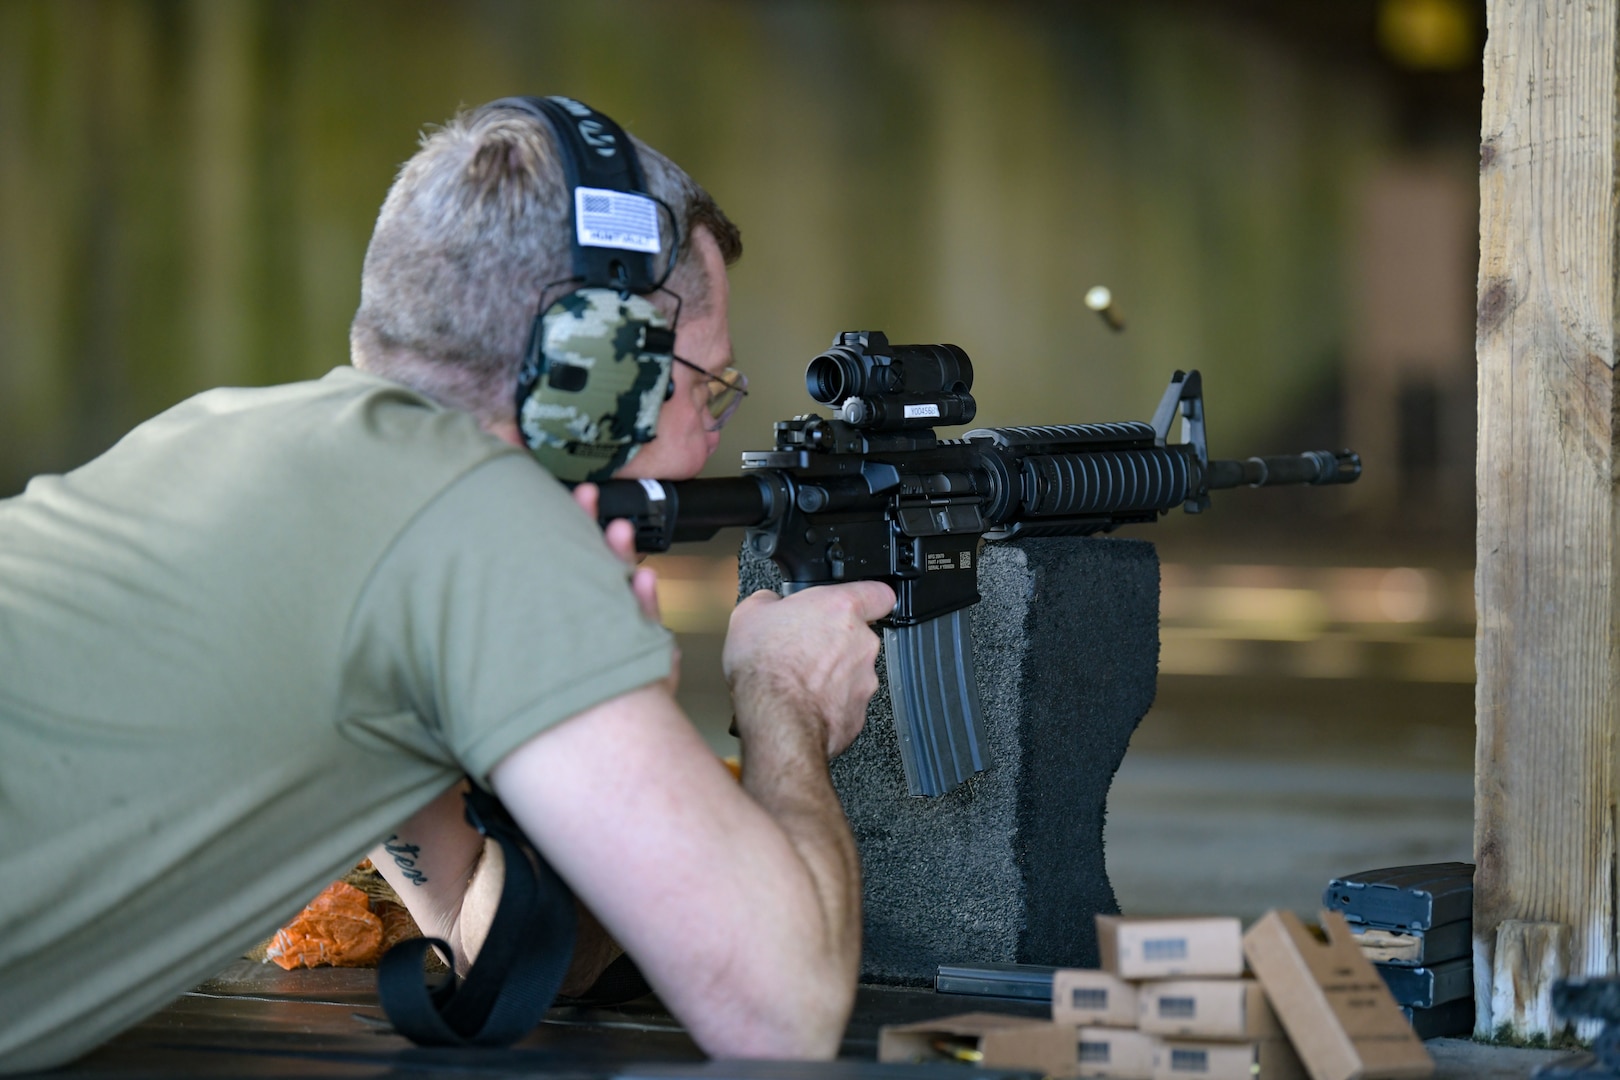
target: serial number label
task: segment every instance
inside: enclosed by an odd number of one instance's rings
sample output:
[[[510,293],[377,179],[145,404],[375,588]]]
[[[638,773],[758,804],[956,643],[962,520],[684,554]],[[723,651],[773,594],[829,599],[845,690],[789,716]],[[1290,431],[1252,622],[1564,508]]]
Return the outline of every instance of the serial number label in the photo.
[[[957,553],[941,552],[933,552],[927,553],[925,561],[925,570],[930,572],[935,571],[964,570],[972,568],[972,551],[962,551]]]

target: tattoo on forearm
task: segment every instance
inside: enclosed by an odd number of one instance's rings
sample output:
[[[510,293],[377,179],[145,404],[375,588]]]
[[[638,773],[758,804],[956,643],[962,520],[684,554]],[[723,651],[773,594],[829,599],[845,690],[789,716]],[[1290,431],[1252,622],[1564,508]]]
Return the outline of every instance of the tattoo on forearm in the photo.
[[[407,879],[417,886],[425,885],[429,879],[416,867],[416,859],[420,854],[419,846],[402,842],[396,833],[384,841],[383,848],[392,858]]]

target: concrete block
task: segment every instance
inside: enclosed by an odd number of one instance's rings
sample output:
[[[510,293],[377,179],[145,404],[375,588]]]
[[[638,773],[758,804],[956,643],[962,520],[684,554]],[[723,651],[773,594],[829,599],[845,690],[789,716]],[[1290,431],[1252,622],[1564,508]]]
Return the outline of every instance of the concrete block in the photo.
[[[1103,824],[1108,790],[1136,725],[1153,701],[1158,659],[1158,559],[1150,542],[1108,538],[1039,538],[983,545],[978,561],[981,602],[971,609],[974,655],[994,767],[941,798],[907,796],[886,685],[873,699],[864,732],[831,769],[860,849],[864,871],[863,982],[930,986],[938,964],[1009,962],[1078,967],[1098,964],[1093,914],[1118,912],[1103,855]],[[741,593],[777,586],[776,567],[743,549],[740,571]]]

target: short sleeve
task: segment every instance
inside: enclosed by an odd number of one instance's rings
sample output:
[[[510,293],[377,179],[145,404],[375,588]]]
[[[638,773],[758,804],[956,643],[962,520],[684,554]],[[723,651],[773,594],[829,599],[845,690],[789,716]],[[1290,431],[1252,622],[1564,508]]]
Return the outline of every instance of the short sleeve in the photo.
[[[628,569],[605,547],[599,527],[577,507],[566,489],[525,455],[508,454],[479,465],[446,488],[412,520],[382,557],[359,598],[347,638],[342,722],[350,739],[441,761],[487,786],[489,771],[508,754],[540,732],[598,704],[667,676],[672,662],[670,633],[642,615],[628,584]]]

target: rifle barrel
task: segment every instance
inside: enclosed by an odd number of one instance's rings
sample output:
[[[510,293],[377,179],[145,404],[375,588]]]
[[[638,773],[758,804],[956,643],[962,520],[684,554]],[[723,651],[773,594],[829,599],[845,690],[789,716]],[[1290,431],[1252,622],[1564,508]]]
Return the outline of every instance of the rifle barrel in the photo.
[[[1211,490],[1233,488],[1245,485],[1255,487],[1299,484],[1322,485],[1353,483],[1361,473],[1361,458],[1355,452],[1346,450],[1337,453],[1326,451],[1308,451],[1300,454],[1209,461],[1206,473],[1207,488]]]

